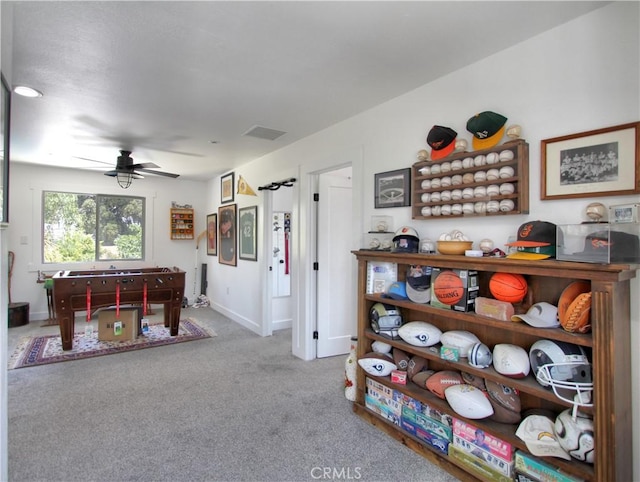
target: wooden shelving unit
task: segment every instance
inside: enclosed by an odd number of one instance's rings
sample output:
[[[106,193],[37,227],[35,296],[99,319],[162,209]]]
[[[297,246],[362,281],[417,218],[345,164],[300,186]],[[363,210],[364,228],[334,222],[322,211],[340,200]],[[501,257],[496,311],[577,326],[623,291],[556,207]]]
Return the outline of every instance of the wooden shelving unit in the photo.
[[[630,371],[631,356],[630,335],[630,280],[636,276],[637,265],[604,265],[551,260],[531,261],[494,258],[472,258],[461,256],[391,253],[360,250],[355,252],[358,262],[358,357],[372,351],[371,344],[378,339],[411,354],[421,356],[429,361],[429,368],[440,370],[448,369],[463,371],[519,389],[523,409],[542,408],[558,413],[571,406],[537,383],[532,374],[523,379],[508,378],[496,372],[493,368],[482,369],[471,367],[464,358],[457,362],[442,360],[433,348],[421,348],[378,335],[370,329],[369,310],[375,302],[391,303],[401,310],[404,320],[424,320],[437,326],[442,330],[470,330],[491,348],[498,343],[514,343],[528,350],[537,339],[548,339],[568,342],[585,347],[591,353],[594,384],[594,406],[590,410],[594,418],[596,459],[593,465],[574,460],[568,461],[553,457],[544,458],[546,462],[577,478],[602,482],[632,480],[632,453]],[[480,316],[472,312],[455,312],[409,301],[396,301],[366,292],[367,265],[369,261],[398,263],[398,280],[404,280],[409,265],[478,270],[481,295],[489,297],[488,280],[494,272],[519,273],[527,277],[530,292],[516,311],[523,312],[536,302],[545,301],[556,304],[563,289],[574,280],[585,280],[591,283],[592,297],[591,318],[592,332],[588,334],[569,333],[561,329],[538,329],[525,324],[497,320]],[[389,377],[373,377],[357,367],[357,397],[353,407],[355,413],[462,480],[477,480],[457,459],[438,452],[365,406],[366,376],[372,379],[460,419],[467,420],[455,413],[445,401],[409,381],[407,385],[393,384]],[[503,424],[485,419],[468,422],[526,452],[526,444],[514,435],[518,425]]]
[[[175,240],[194,239],[194,210],[187,208],[170,208],[170,224],[171,226],[170,239]]]

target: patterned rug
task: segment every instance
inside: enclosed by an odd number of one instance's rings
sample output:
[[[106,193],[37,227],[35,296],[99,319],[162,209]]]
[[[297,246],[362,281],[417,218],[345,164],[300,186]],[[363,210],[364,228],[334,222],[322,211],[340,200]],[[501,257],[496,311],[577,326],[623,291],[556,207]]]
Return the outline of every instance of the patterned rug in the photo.
[[[126,341],[98,341],[98,334],[95,330],[90,336],[86,336],[83,332],[74,334],[73,349],[63,352],[60,335],[52,335],[33,337],[27,337],[21,340],[9,360],[8,369],[14,369],[112,354],[128,351],[203,339],[217,336],[215,332],[201,325],[193,317],[180,321],[178,336],[170,336],[169,328],[165,328],[163,323],[150,324],[148,332],[134,340]]]

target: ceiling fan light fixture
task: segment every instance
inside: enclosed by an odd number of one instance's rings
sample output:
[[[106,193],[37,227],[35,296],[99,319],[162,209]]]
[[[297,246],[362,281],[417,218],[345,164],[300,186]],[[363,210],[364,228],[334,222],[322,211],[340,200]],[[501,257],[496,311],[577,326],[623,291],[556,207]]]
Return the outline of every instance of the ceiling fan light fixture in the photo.
[[[32,98],[42,97],[43,93],[33,88],[27,86],[19,85],[14,87],[13,92],[18,95],[25,97]]]
[[[116,176],[118,184],[121,188],[126,189],[131,185],[133,178],[134,177],[132,173],[126,172],[118,172]]]

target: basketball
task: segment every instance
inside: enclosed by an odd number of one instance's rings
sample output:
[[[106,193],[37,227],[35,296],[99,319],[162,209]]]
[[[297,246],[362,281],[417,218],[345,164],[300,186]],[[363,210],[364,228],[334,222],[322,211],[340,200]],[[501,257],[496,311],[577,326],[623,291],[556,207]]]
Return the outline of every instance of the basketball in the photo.
[[[489,288],[491,293],[497,300],[514,303],[518,303],[523,300],[528,290],[528,286],[524,277],[518,274],[504,273],[494,273],[490,279]]]
[[[457,274],[452,271],[444,271],[439,274],[434,283],[434,293],[439,302],[449,305],[454,305],[460,301],[463,297],[464,291],[464,286],[462,281]]]

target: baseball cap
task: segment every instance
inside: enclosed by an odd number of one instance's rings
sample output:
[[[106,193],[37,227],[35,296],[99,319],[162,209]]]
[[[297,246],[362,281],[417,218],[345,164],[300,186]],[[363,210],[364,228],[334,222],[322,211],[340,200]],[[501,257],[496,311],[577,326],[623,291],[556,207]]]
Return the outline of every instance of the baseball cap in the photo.
[[[490,111],[485,111],[475,115],[468,120],[466,127],[469,132],[473,134],[472,143],[475,150],[490,148],[498,144],[504,135],[507,118],[500,114]]]
[[[511,316],[511,320],[515,322],[519,321],[523,321],[534,327],[541,328],[554,328],[560,326],[557,316],[558,314],[558,308],[550,303],[544,302],[538,302],[530,307],[526,314],[519,314]]]
[[[552,223],[544,221],[530,221],[523,224],[518,228],[517,237],[517,241],[505,244],[508,246],[516,247],[517,251],[506,256],[512,259],[522,259],[537,260],[555,257],[556,251],[556,225]]]
[[[431,266],[412,265],[407,268],[406,281],[406,290],[408,298],[415,303],[429,303],[431,298]]]
[[[392,299],[397,300],[408,300],[405,282],[393,282],[389,287],[386,293],[383,297]]]
[[[524,441],[530,453],[537,456],[550,456],[562,458],[566,460],[571,460],[570,456],[560,445],[556,437],[554,430],[554,422],[549,418],[543,415],[529,415],[520,423],[515,435]]]
[[[582,258],[590,258],[594,260],[603,260],[606,262],[607,258],[612,262],[631,262],[636,263],[640,261],[640,245],[638,236],[620,231],[604,230],[587,235],[585,239],[584,250],[580,253],[576,253]]]
[[[436,125],[429,131],[426,141],[432,149],[431,154],[431,160],[437,160],[446,157],[452,153],[455,147],[455,141],[457,134],[457,132],[450,128]]]

